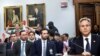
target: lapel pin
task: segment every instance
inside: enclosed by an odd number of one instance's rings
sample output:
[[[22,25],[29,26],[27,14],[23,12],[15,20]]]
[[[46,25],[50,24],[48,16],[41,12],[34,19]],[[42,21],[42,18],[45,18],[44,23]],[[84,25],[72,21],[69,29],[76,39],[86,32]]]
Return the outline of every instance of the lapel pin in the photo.
[[[53,54],[53,50],[51,49],[49,50],[50,54]]]
[[[95,43],[97,41],[94,40],[93,42]]]

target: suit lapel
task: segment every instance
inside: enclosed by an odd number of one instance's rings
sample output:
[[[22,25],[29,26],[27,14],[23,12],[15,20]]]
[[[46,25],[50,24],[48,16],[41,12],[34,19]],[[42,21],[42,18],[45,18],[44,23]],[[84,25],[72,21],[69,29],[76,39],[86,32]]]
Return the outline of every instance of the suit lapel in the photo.
[[[8,47],[11,49],[12,43],[13,42],[10,42]]]
[[[81,36],[82,37],[78,37],[76,41],[78,45],[77,47],[76,45],[77,51],[75,52],[80,53],[81,53],[85,50],[84,49],[83,37]]]
[[[21,42],[20,40],[18,47],[19,45],[19,52],[21,52]]]
[[[84,49],[83,37],[80,37],[80,41],[79,39],[80,43],[79,45],[83,48],[80,48],[80,52],[81,50],[83,53]]]
[[[28,42],[27,40],[26,42],[25,51],[27,55],[27,51],[29,47]]]
[[[42,54],[42,42],[43,41],[39,40],[38,47],[40,54],[41,56]]]
[[[46,52],[46,56],[49,56],[47,54],[49,53],[47,53],[49,50],[49,41],[47,39],[47,43]]]
[[[17,45],[19,54],[20,56],[21,51],[21,40],[18,41],[18,47]]]
[[[97,36],[93,35],[91,37],[91,51],[92,53],[95,49],[96,43],[96,37]]]

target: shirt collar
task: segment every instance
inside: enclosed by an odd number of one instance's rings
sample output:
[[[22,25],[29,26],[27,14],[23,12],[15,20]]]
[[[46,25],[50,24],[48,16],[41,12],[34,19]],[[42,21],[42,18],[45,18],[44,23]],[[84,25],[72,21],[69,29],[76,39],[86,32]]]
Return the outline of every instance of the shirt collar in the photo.
[[[21,39],[21,43],[24,43],[22,42],[26,43],[26,41],[22,41]]]
[[[83,36],[84,41],[86,38],[91,39],[91,32],[87,37]]]
[[[32,40],[28,39],[28,41],[33,42],[36,40],[34,39]]]
[[[47,42],[47,40],[45,40],[41,39],[43,43],[44,41]]]

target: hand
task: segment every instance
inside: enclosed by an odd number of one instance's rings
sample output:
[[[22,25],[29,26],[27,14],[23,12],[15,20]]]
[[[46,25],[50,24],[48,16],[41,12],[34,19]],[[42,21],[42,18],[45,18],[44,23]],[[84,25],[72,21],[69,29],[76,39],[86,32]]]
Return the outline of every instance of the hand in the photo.
[[[89,52],[83,52],[82,55],[85,56],[91,56],[91,53]]]
[[[71,47],[68,47],[67,45],[67,52],[70,51]]]
[[[7,30],[10,28],[9,25],[6,27],[6,31]]]

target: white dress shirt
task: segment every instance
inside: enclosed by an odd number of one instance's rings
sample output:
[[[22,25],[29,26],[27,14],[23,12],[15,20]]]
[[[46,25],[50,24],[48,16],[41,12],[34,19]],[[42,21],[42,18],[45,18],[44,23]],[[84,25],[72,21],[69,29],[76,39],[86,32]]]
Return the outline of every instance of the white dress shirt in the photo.
[[[67,47],[69,47],[69,40],[65,41],[63,41],[64,45]]]
[[[24,56],[26,56],[26,51],[25,53],[26,45],[26,41],[24,41],[21,40],[21,52],[23,48],[24,50],[22,53],[24,53]],[[24,42],[24,48],[23,46],[23,42]]]
[[[44,56],[44,51],[45,51],[45,55],[46,55],[46,48],[47,48],[47,40],[42,40],[41,44],[42,43],[42,55],[41,56]],[[45,43],[45,46],[44,46],[44,43]],[[45,47],[45,48],[44,48]]]
[[[32,40],[29,39],[27,40],[31,42],[34,43],[35,39]]]
[[[13,49],[14,42],[12,42],[11,45],[11,49]]]
[[[41,35],[39,35],[35,33],[36,40],[41,39]]]
[[[83,41],[84,51],[86,51],[86,47],[87,41],[84,39],[88,38],[89,43],[90,47],[91,50],[91,35],[90,33],[87,37],[83,36]]]

